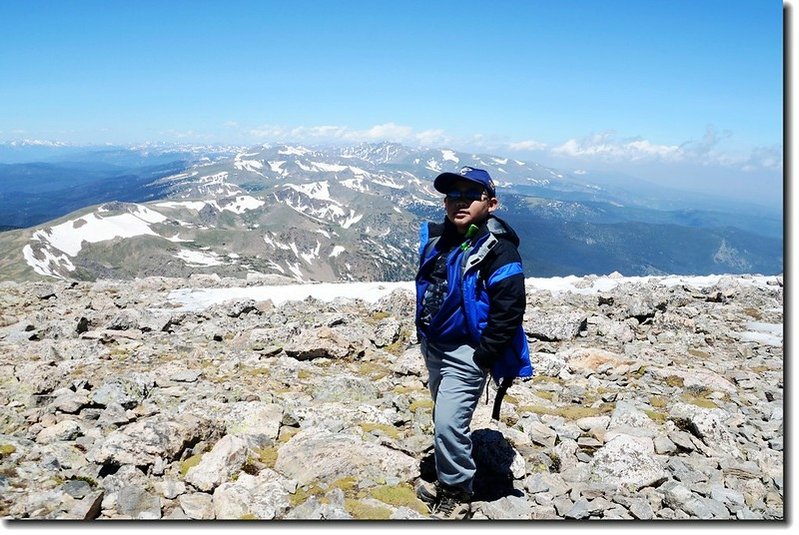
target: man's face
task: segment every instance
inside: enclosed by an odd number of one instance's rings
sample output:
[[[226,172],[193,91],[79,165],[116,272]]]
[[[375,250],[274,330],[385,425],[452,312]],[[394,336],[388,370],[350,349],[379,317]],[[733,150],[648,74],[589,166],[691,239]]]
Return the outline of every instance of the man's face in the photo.
[[[498,200],[494,198],[489,198],[486,192],[480,185],[470,181],[465,180],[455,182],[445,198],[444,203],[447,217],[456,227],[460,233],[465,233],[471,224],[479,225],[498,207]]]

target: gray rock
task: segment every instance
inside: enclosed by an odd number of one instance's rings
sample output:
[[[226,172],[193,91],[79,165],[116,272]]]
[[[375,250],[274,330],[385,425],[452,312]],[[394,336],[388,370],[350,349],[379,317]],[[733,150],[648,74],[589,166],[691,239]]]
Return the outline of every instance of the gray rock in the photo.
[[[90,404],[89,393],[83,389],[78,391],[68,391],[54,399],[51,404],[53,408],[59,411],[70,414],[75,414],[79,412]]]
[[[41,444],[50,444],[57,441],[70,441],[75,439],[79,436],[83,434],[83,429],[80,423],[73,420],[64,420],[54,425],[46,428],[37,434],[36,441]]]
[[[239,300],[233,301],[226,305],[224,305],[226,315],[233,318],[238,318],[245,314],[258,310],[255,301],[252,299],[247,299],[243,300]]]
[[[202,374],[202,370],[182,370],[177,372],[170,375],[169,380],[177,382],[186,383],[195,383]]]
[[[572,468],[574,468],[581,464],[576,455],[579,447],[576,441],[570,439],[566,439],[561,441],[558,445],[551,449],[551,453],[555,455],[560,466],[560,472],[563,472]]]
[[[591,515],[594,509],[589,501],[584,498],[579,498],[573,505],[564,515],[566,518],[577,519],[581,519],[586,518]]]
[[[677,448],[681,450],[690,452],[695,450],[695,447],[689,433],[682,431],[676,430],[668,434],[668,438]]]
[[[529,501],[522,497],[512,496],[505,496],[497,500],[488,502],[482,502],[478,509],[488,518],[494,520],[527,520],[531,518],[533,506]]]
[[[185,477],[186,482],[203,491],[210,491],[229,479],[232,475],[238,473],[246,461],[247,453],[247,441],[236,436],[226,435],[214,445],[211,451],[203,455],[199,463],[188,470]]]
[[[132,408],[141,403],[155,385],[154,379],[146,373],[132,373],[121,377],[113,379],[102,384],[91,396],[93,402],[103,406],[107,406],[113,404],[118,404],[125,408]]]
[[[561,357],[547,353],[536,353],[531,358],[535,363],[536,374],[543,376],[556,377],[563,371],[566,366],[566,360]]]
[[[400,506],[395,509],[391,514],[389,518],[391,520],[416,520],[426,518],[426,516],[421,514],[417,511],[404,506]]]
[[[583,431],[590,431],[596,429],[607,429],[610,423],[611,419],[609,416],[592,416],[578,419],[574,423]]]
[[[662,435],[657,435],[654,440],[654,444],[655,452],[660,455],[669,455],[678,452],[678,446],[668,438]]]
[[[703,507],[708,511],[713,519],[725,520],[729,520],[731,517],[730,513],[727,507],[722,503],[713,499],[704,497],[699,497],[699,499],[702,503]],[[704,518],[703,513],[698,513],[694,511],[695,515]]]
[[[182,510],[187,518],[195,520],[211,520],[215,518],[213,499],[212,495],[200,492],[202,493],[196,493],[182,494],[178,497],[178,501]]]
[[[392,372],[401,376],[411,376],[422,377],[427,375],[427,371],[418,344],[410,347],[400,355],[389,360],[388,364]]]
[[[638,498],[631,500],[629,507],[628,508],[630,512],[636,519],[643,520],[652,520],[655,516],[650,503],[646,500]]]
[[[529,311],[525,314],[524,327],[525,331],[529,336],[546,341],[553,341],[570,340],[576,337],[588,317],[583,313],[574,311],[562,313],[554,313],[550,311],[543,313],[535,309]]]
[[[283,416],[283,409],[281,405],[256,401],[251,402],[238,402],[233,404],[227,419],[226,433],[244,438],[251,447],[260,448],[273,443],[277,439]]]
[[[335,376],[321,381],[313,387],[313,397],[320,401],[338,401],[355,402],[370,401],[376,399],[379,395],[378,391],[373,380],[366,378],[347,376]]]
[[[718,508],[712,505],[713,500],[708,500],[693,494],[689,488],[682,484],[672,480],[665,483],[658,488],[664,493],[664,504],[676,511],[682,511],[688,514],[688,517],[696,517],[702,519],[709,519],[714,517],[714,511],[718,513]]]
[[[591,478],[605,483],[620,486],[627,486],[637,489],[650,486],[655,486],[668,477],[662,462],[654,453],[653,446],[645,447],[642,442],[632,437],[620,435],[607,443],[597,451],[589,464],[591,472]]]
[[[378,444],[365,442],[358,437],[340,434],[335,434],[323,429],[309,428],[299,432],[280,448],[275,468],[279,472],[297,481],[301,486],[313,482],[331,482],[357,473],[365,477],[378,479],[394,476],[406,480],[412,480],[418,477],[419,463],[413,457]]]
[[[335,504],[323,503],[315,496],[311,496],[301,504],[290,511],[285,517],[290,520],[343,520],[350,519],[353,517],[344,510],[343,506]]]
[[[372,340],[377,347],[384,347],[392,344],[398,340],[401,330],[401,323],[391,316],[381,321],[374,333]]]
[[[102,426],[116,426],[123,425],[128,423],[136,418],[135,414],[132,413],[125,409],[118,403],[111,403],[98,415],[97,423]]]
[[[186,486],[182,481],[166,478],[160,482],[160,489],[162,496],[171,500],[176,498],[186,492]]]
[[[524,425],[524,429],[533,443],[538,445],[551,448],[555,446],[557,435],[555,431],[545,424],[536,422],[529,422]]]
[[[161,508],[159,498],[136,485],[129,485],[121,488],[117,491],[116,508],[118,512],[131,518],[140,520],[161,518]]]
[[[87,453],[87,459],[100,464],[112,463],[117,464],[150,465],[160,458],[172,460],[183,450],[186,444],[206,438],[215,430],[206,422],[189,415],[182,415],[172,419],[156,416],[137,421],[109,434]]]
[[[290,507],[289,495],[296,490],[296,481],[289,480],[272,470],[267,469],[254,476],[244,473],[234,482],[227,482],[217,487],[213,494],[213,504],[216,518],[222,520],[249,518],[269,520],[283,517]]]
[[[528,477],[525,481],[525,486],[527,490],[530,494],[534,494],[548,491],[550,488],[550,484],[545,474],[538,473]]]
[[[622,428],[629,428],[646,429],[650,427],[652,420],[648,417],[644,411],[632,403],[625,401],[618,401],[609,421],[607,429]]]
[[[101,504],[104,495],[102,491],[94,491],[75,501],[64,518],[82,520],[93,520],[99,517],[101,510]]]
[[[533,520],[555,520],[560,518],[557,511],[553,505],[548,504],[544,505],[536,505],[531,508],[531,514],[530,518]]]
[[[563,496],[556,498],[551,502],[555,509],[558,516],[563,517],[571,510],[574,505],[573,501],[567,497]]]
[[[91,486],[88,482],[81,480],[70,480],[61,485],[61,490],[62,490],[74,498],[78,499],[82,499],[91,492]]]
[[[290,357],[301,361],[322,358],[340,359],[360,351],[361,347],[355,346],[335,329],[325,328],[304,331],[284,345],[284,351]]]
[[[748,507],[744,507],[736,513],[736,518],[740,520],[763,520],[764,518],[761,513],[752,511]]]
[[[691,433],[702,440],[704,444],[734,457],[741,457],[735,438],[723,423],[729,416],[726,412],[720,409],[708,409],[685,403],[675,403],[670,412],[670,418],[683,422]]]

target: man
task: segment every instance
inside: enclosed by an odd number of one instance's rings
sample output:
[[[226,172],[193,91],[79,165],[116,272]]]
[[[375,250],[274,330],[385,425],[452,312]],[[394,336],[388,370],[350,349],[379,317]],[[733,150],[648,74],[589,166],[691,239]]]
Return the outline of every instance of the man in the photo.
[[[493,215],[499,205],[493,181],[485,170],[464,166],[459,173],[442,173],[434,181],[435,190],[445,194],[444,205],[446,216],[442,224],[425,223],[422,227],[420,243],[420,267],[416,278],[417,298],[416,324],[422,352],[429,374],[429,386],[434,402],[434,454],[438,481],[434,486],[421,482],[416,495],[433,506],[434,518],[461,519],[470,518],[475,469],[469,426],[489,373],[498,384],[506,388],[515,377],[531,377],[532,372],[526,338],[522,326],[525,304],[524,276],[518,249],[518,237],[508,224]]]

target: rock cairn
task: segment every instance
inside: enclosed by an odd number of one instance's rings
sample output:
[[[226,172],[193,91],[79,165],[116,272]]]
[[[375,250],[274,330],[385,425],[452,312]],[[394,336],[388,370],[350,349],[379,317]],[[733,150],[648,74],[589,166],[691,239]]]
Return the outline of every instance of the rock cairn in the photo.
[[[20,519],[415,519],[428,516],[411,489],[418,477],[431,478],[431,403],[413,326],[413,295],[401,289],[373,304],[353,296],[325,302],[309,299],[275,306],[271,301],[236,300],[197,311],[176,311],[168,292],[177,288],[242,284],[231,280],[146,278],[135,281],[0,283],[0,516]],[[783,290],[781,277],[722,277],[714,286],[668,285],[657,277],[644,281],[620,281],[614,289],[596,293],[528,291],[525,324],[537,375],[511,386],[498,421],[490,420],[491,404],[480,403],[472,427],[477,465],[475,519],[758,519],[783,520]]]

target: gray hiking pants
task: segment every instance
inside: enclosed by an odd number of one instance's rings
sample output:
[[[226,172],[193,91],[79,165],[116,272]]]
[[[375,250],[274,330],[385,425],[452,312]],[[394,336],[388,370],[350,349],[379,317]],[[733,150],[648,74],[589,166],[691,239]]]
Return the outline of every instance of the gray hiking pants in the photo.
[[[472,443],[470,435],[470,425],[472,417],[486,382],[486,375],[473,360],[474,348],[467,345],[455,346],[446,346],[435,344],[422,340],[421,349],[429,374],[429,387],[434,403],[434,445],[436,469],[439,482],[447,486],[454,487],[471,494],[475,468],[475,463],[472,456]]]

